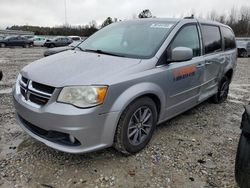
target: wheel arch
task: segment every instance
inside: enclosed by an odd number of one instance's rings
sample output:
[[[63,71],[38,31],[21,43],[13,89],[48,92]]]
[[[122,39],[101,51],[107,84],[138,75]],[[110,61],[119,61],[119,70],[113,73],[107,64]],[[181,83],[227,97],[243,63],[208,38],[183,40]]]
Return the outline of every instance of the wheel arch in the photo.
[[[133,102],[138,99],[144,97],[148,97],[153,100],[156,106],[158,115],[158,118],[163,111],[165,102],[165,95],[163,90],[157,84],[153,83],[140,83],[135,85],[134,85],[125,90],[120,96],[116,99],[111,108],[111,111],[120,111],[120,114]]]
[[[228,70],[227,70],[225,74],[226,77],[227,75],[227,77],[230,81],[231,83],[233,76],[233,74],[234,72],[232,68]]]
[[[117,127],[123,112],[124,112],[129,105],[140,98],[144,97],[148,97],[153,100],[156,105],[157,111],[157,122],[163,113],[165,104],[165,95],[163,91],[157,84],[151,83],[141,83],[134,85],[125,90],[116,100],[113,104],[110,110],[111,112],[114,111],[119,111],[118,117],[117,118],[116,123],[113,128],[112,137],[114,139]]]

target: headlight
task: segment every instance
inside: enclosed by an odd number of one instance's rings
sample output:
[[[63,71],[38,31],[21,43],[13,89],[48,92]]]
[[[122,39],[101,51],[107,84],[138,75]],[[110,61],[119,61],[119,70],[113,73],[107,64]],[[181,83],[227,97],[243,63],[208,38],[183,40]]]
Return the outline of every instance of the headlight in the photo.
[[[60,94],[57,100],[58,102],[71,104],[78,107],[84,108],[88,107],[92,107],[103,103],[108,87],[106,86],[74,86],[70,87],[64,87],[60,93]]]

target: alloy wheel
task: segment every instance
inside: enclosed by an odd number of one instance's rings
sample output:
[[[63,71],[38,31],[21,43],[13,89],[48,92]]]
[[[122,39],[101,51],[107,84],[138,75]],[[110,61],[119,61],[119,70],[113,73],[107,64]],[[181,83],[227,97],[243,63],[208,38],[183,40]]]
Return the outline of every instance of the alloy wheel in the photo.
[[[145,140],[149,135],[153,125],[153,116],[152,112],[150,108],[146,106],[145,106],[138,108],[133,114],[130,119],[127,133],[128,139],[130,143],[131,144],[135,146],[140,144],[144,142]]]

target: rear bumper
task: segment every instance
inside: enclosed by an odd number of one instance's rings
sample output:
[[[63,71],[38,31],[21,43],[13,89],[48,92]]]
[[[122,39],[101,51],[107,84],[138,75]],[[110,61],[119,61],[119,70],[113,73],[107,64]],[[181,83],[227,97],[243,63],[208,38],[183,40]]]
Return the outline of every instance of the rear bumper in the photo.
[[[13,93],[14,103],[16,111],[16,119],[18,123],[29,135],[38,140],[42,142],[48,146],[61,151],[69,153],[83,153],[90,152],[112,146],[117,123],[118,121],[119,112],[114,112],[105,114],[101,114],[98,107],[87,109],[81,109],[74,107],[70,105],[58,103],[51,103],[39,108],[31,106],[14,90]],[[65,136],[70,135],[77,140],[81,144],[74,144],[72,145],[63,143],[58,140],[53,139],[53,134],[47,135],[47,133],[59,133],[59,137],[63,135]],[[40,130],[37,132],[30,128],[33,126]],[[41,137],[41,132],[45,134]]]

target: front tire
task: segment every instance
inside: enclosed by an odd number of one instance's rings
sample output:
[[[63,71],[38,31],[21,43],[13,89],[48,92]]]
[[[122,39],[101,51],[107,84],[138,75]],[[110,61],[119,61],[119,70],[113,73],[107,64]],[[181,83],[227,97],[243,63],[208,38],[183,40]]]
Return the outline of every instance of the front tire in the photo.
[[[230,80],[229,80],[227,76],[224,76],[221,80],[219,84],[218,90],[216,94],[215,95],[211,97],[211,101],[216,104],[218,104],[222,103],[227,100],[228,95],[229,91]]]
[[[147,97],[142,97],[144,98],[140,98],[129,105],[122,114],[119,121],[117,128],[115,137],[114,146],[117,150],[127,155],[134,154],[142,150],[148,143],[150,141],[156,126],[157,120],[157,111],[156,106],[153,100]]]
[[[242,132],[240,139],[237,151],[235,166],[235,175],[236,181],[241,188],[249,188],[250,186],[250,139],[243,133]]]

